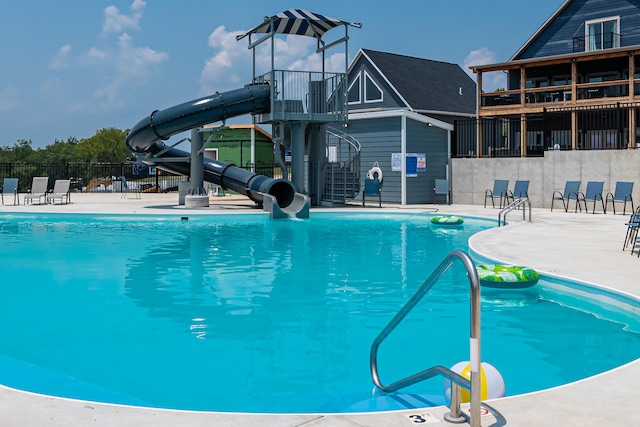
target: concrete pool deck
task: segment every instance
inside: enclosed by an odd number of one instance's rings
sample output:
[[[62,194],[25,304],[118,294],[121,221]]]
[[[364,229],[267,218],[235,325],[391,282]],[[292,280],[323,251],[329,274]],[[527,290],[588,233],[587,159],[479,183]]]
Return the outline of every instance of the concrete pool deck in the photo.
[[[544,273],[573,278],[623,292],[640,298],[640,259],[630,255],[630,250],[622,251],[629,215],[566,213],[562,210],[533,209],[532,222],[522,221],[521,211],[508,214],[509,226],[491,229],[477,234],[470,239],[470,247],[474,252],[506,263],[527,265]],[[413,425],[446,426],[454,425],[441,420],[449,408],[442,407],[381,413],[343,414],[301,414],[287,415],[186,412],[130,407],[47,397],[0,387],[0,426],[115,426],[123,427],[144,426],[252,426],[259,425],[279,427],[308,426],[353,427],[357,426],[378,427]],[[493,411],[482,418],[482,426],[488,426],[636,426],[640,420],[640,414],[635,407],[635,394],[639,389],[640,359],[619,368],[569,385],[530,394],[493,400],[482,403]],[[0,213],[22,212],[97,213],[184,214],[256,212],[251,202],[242,197],[212,197],[210,208],[188,209],[176,206],[178,194],[143,194],[141,199],[121,199],[120,194],[72,193],[70,205],[0,206]],[[383,209],[395,211],[430,211],[436,207],[440,214],[451,213],[497,219],[499,210],[477,206],[449,205],[388,206]],[[417,423],[414,415],[422,415],[425,422]],[[355,204],[344,209],[364,210]]]

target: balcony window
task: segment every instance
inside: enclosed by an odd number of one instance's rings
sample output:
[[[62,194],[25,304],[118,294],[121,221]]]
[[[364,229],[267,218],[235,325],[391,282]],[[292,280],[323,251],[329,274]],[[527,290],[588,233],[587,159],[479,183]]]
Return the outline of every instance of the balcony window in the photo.
[[[585,47],[587,51],[595,51],[620,47],[620,33],[619,29],[620,25],[620,17],[614,17],[585,22]]]

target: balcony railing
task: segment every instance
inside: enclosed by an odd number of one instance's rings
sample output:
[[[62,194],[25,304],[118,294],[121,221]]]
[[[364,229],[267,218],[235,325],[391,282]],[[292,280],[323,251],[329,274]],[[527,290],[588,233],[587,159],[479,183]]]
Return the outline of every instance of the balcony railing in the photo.
[[[258,122],[263,123],[272,123],[280,121],[297,120],[325,122],[346,121],[348,113],[346,91],[346,73],[340,73],[295,71],[275,70],[257,78],[257,82],[268,82],[271,86],[271,109],[270,113],[259,115]]]
[[[623,80],[577,84],[575,99],[580,104],[598,101],[629,101],[640,94],[640,79],[634,79],[634,92],[631,97],[629,93],[629,80]],[[562,104],[571,103],[574,99],[571,85],[564,85],[539,88],[530,88],[525,90],[524,106],[529,108],[548,106],[539,104]],[[486,93],[482,93],[482,106],[491,109],[513,108],[522,107],[522,98],[519,90],[511,90]]]
[[[584,150],[615,150],[640,149],[640,144],[633,138],[633,134],[640,132],[640,103],[631,103],[625,104],[618,102],[607,105],[596,105],[580,104],[575,106],[551,108],[543,107],[539,113],[498,117],[484,117],[477,119],[455,121],[451,150],[451,157],[517,157],[524,156],[531,157],[544,156],[545,151]],[[522,139],[522,132],[526,132],[526,137]]]

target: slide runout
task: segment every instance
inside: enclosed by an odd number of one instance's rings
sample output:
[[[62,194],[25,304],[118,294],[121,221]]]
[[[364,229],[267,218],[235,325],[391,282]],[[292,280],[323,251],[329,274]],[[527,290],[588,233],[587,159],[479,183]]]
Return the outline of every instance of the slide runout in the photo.
[[[126,141],[128,148],[137,154],[145,154],[143,161],[173,173],[190,176],[190,164],[180,160],[170,160],[189,157],[189,153],[166,145],[163,141],[178,133],[197,128],[206,124],[245,114],[259,114],[268,112],[270,103],[270,89],[268,84],[246,85],[244,88],[197,99],[162,110],[155,110],[147,117],[138,122],[127,134]],[[264,195],[268,194],[274,198],[277,208],[291,210],[296,197],[296,190],[291,182],[260,175],[226,163],[210,159],[204,159],[204,180],[245,195],[258,204],[264,204]],[[159,158],[165,159],[161,161],[153,160]],[[302,210],[308,209],[308,204]]]

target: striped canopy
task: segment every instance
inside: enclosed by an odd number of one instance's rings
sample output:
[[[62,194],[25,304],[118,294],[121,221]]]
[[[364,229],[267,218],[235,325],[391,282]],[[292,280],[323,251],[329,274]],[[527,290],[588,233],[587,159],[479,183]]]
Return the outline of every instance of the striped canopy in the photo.
[[[362,25],[347,22],[315,13],[300,9],[290,9],[270,17],[265,17],[264,22],[259,25],[242,36],[238,37],[239,39],[253,33],[270,33],[272,30],[271,24],[273,21],[273,31],[277,34],[290,34],[314,37],[320,40],[327,31],[338,26],[343,25],[361,26]]]

